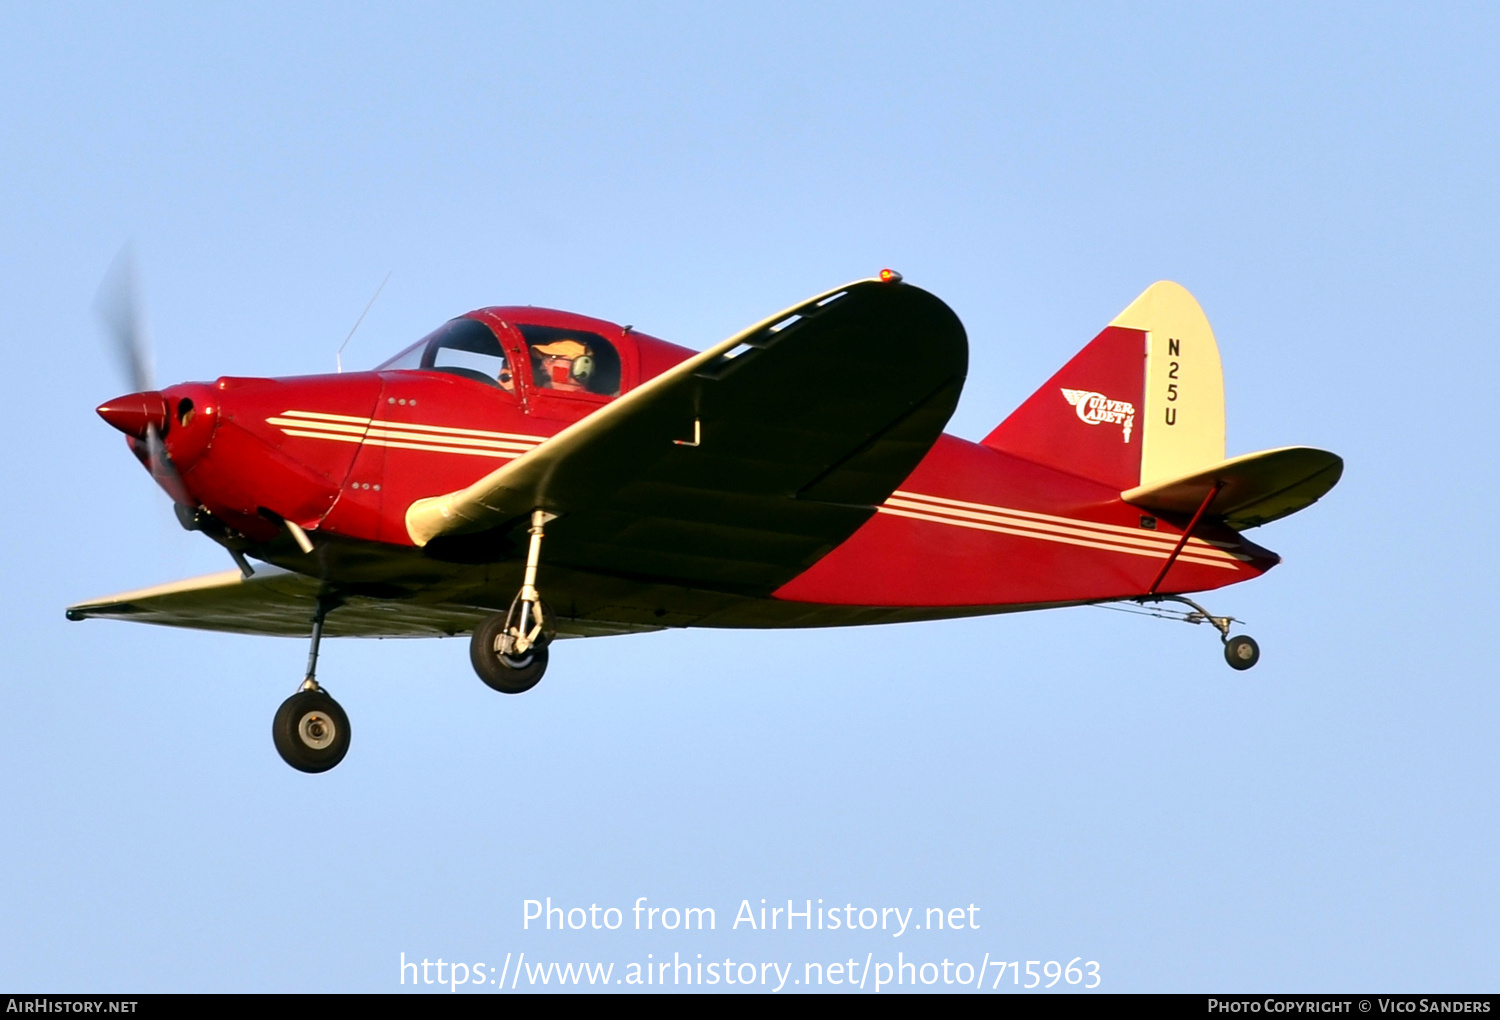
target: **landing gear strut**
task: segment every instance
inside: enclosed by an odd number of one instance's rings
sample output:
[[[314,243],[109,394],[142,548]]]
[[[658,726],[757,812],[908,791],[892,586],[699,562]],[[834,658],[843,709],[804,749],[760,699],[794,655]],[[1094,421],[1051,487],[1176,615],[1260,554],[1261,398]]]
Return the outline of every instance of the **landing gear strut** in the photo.
[[[548,612],[536,586],[536,582],[545,527],[556,515],[539,509],[533,511],[523,585],[506,614],[492,616],[477,626],[471,639],[471,662],[480,679],[494,690],[517,695],[528,690],[542,678],[548,663],[547,646],[554,632]]]
[[[1260,655],[1258,644],[1248,635],[1230,636],[1230,625],[1239,621],[1232,617],[1211,615],[1203,606],[1181,595],[1169,594],[1152,594],[1131,600],[1142,607],[1138,610],[1129,610],[1163,618],[1174,619],[1193,624],[1210,623],[1219,631],[1224,647],[1225,659],[1232,668],[1241,671],[1250,669],[1257,663]],[[1190,610],[1177,610],[1162,606],[1163,601],[1178,603],[1188,606]],[[1105,606],[1111,608],[1125,609],[1125,606]]]
[[[315,673],[325,617],[338,603],[337,598],[319,597],[312,622],[312,633],[306,677],[295,694],[282,703],[273,719],[273,740],[279,754],[287,764],[302,772],[317,773],[330,770],[343,760],[350,743],[350,723],[342,707],[317,684]]]

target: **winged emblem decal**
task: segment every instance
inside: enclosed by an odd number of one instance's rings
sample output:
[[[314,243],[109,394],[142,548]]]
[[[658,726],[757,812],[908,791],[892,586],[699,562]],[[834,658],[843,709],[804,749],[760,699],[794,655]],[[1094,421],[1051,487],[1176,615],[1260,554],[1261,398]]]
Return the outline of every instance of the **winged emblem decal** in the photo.
[[[1136,412],[1134,405],[1127,401],[1113,400],[1096,391],[1061,388],[1062,395],[1075,409],[1079,419],[1091,425],[1107,423],[1121,424],[1123,430],[1123,442],[1129,443]]]

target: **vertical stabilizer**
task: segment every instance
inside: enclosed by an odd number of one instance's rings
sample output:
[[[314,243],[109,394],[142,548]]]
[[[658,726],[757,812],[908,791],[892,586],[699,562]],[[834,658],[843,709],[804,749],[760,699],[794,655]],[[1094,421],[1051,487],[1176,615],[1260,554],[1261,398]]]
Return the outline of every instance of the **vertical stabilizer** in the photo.
[[[982,441],[985,445],[1121,489],[1139,484],[1142,445],[1140,419],[1143,397],[1145,335],[1138,329],[1108,326]]]
[[[1058,372],[982,441],[986,445],[1124,490],[1188,474],[1223,461],[1225,439],[1222,374],[1217,346],[1205,316],[1194,298],[1180,285],[1163,280],[1148,288]]]

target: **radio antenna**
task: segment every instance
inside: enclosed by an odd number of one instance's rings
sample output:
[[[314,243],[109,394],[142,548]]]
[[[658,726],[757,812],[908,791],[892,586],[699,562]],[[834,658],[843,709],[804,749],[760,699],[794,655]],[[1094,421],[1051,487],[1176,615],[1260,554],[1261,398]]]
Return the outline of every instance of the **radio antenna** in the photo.
[[[347,335],[336,354],[337,371],[342,374],[342,353],[386,284],[393,273],[393,269],[385,277]]]

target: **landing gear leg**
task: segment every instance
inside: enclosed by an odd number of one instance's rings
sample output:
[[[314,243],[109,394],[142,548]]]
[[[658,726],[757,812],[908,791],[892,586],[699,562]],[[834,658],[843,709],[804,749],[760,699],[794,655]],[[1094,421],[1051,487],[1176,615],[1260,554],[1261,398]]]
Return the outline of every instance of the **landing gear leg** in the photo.
[[[342,708],[316,682],[316,668],[325,617],[339,603],[337,598],[324,596],[318,599],[313,617],[311,639],[306,677],[295,694],[282,703],[273,720],[273,740],[278,752],[286,763],[302,772],[317,773],[331,769],[342,761],[350,746],[350,724]]]
[[[1252,668],[1258,661],[1260,653],[1257,642],[1247,635],[1230,636],[1230,624],[1238,622],[1234,618],[1214,616],[1199,604],[1183,596],[1170,594],[1146,596],[1135,600],[1144,606],[1152,603],[1175,602],[1191,607],[1189,612],[1166,610],[1156,615],[1171,614],[1185,622],[1196,624],[1207,622],[1211,624],[1219,631],[1224,647],[1225,659],[1232,668],[1242,671]]]
[[[530,538],[522,587],[506,614],[491,617],[476,627],[471,640],[471,663],[482,681],[495,690],[515,694],[529,690],[542,678],[547,666],[547,646],[552,634],[550,618],[536,585],[545,525],[557,516],[539,509],[533,511],[529,532]]]

